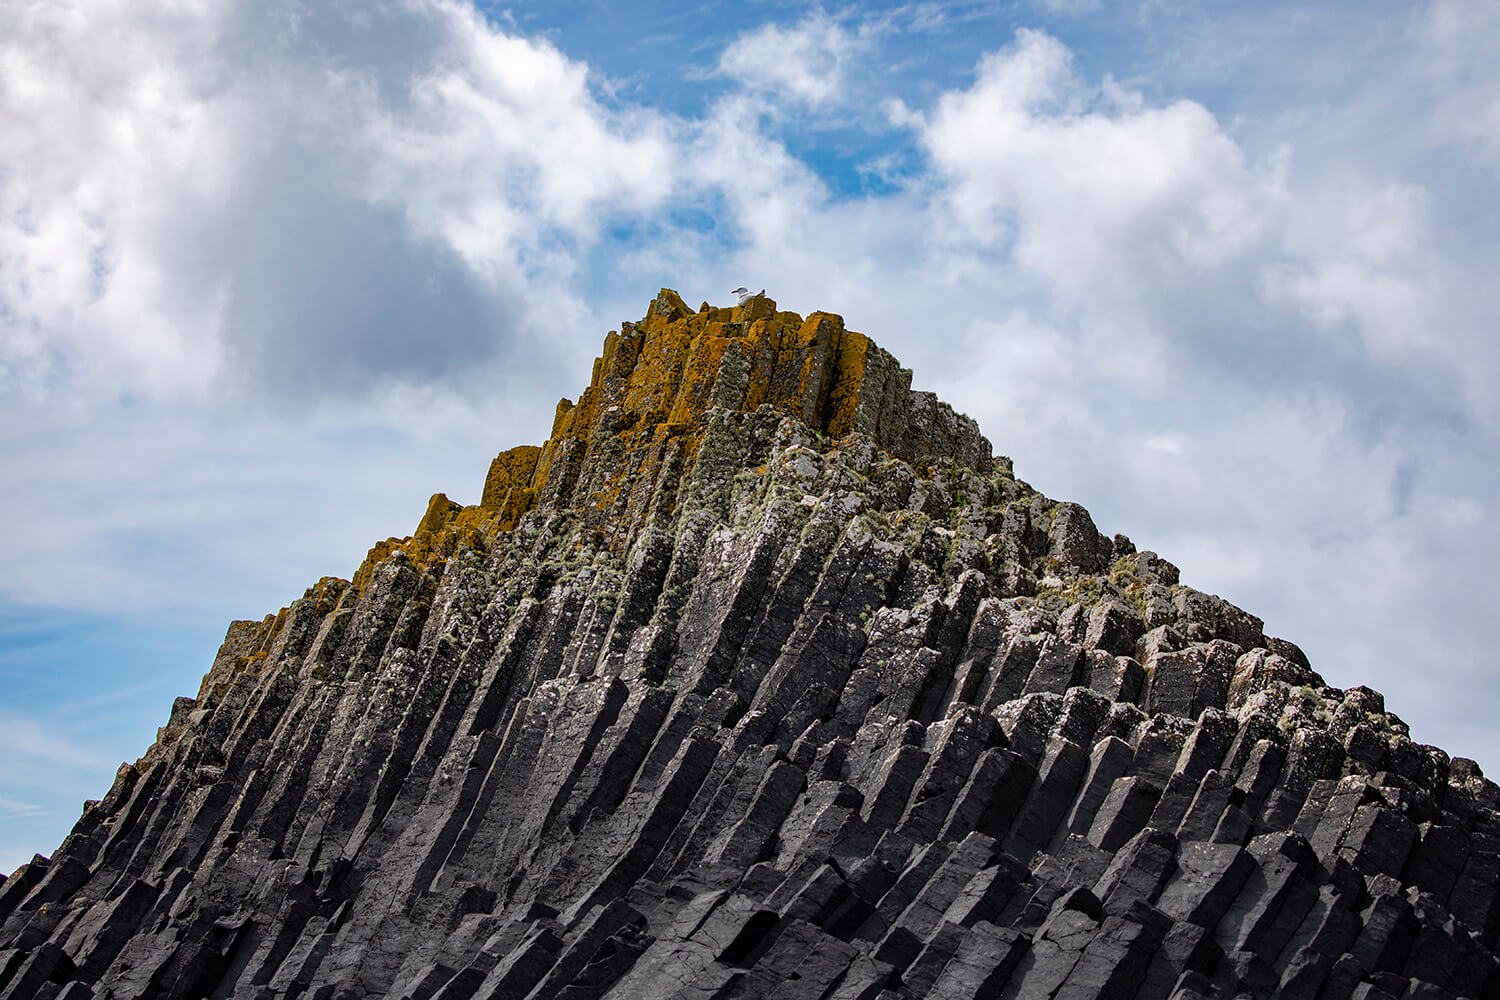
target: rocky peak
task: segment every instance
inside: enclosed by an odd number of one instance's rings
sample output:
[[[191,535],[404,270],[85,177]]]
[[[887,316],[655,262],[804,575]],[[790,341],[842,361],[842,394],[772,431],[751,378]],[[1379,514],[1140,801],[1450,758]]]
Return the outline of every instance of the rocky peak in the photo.
[[[460,543],[475,544],[497,532],[514,530],[524,515],[536,509],[577,508],[615,543],[628,547],[651,512],[670,516],[678,496],[655,488],[661,479],[697,475],[701,451],[706,466],[721,461],[720,448],[742,446],[737,434],[748,422],[768,427],[777,418],[790,418],[801,432],[811,432],[819,449],[858,435],[867,444],[913,465],[920,476],[945,463],[988,475],[995,467],[989,443],[973,420],[929,393],[910,389],[912,374],[865,335],[845,329],[842,317],[822,311],[802,317],[760,294],[735,307],[688,307],[674,290],[662,288],[643,318],[607,335],[589,382],[576,401],[561,399],[547,442],[505,449],[491,463],[478,507],[463,507],[436,494],[411,540],[390,540],[376,547],[354,581],[362,586],[369,568],[400,546],[419,564],[450,555]]]
[[[233,624],[196,697],[176,699],[154,745],[84,812],[67,841],[0,884],[0,998],[404,998],[932,998],[1489,997],[1500,991],[1500,790],[1472,763],[1417,743],[1375,690],[1329,688],[1294,643],[1267,635],[1259,617],[1182,582],[1177,567],[1015,478],[970,420],[910,386],[910,372],[831,313],[799,317],[760,295],[734,308],[689,307],[664,289],[641,320],[611,334],[578,401],[561,403],[548,441],[502,452],[471,508],[435,495],[412,536],[379,542],[350,581],[326,577],[277,614]]]
[[[730,309],[702,304],[695,313],[674,292],[663,288],[640,323],[626,323],[606,338],[589,383],[576,402],[561,400],[549,439],[539,448],[523,446],[501,453],[491,467],[480,506],[500,513],[499,524],[509,526],[540,500],[599,511],[607,520],[630,514],[618,502],[636,480],[652,481],[668,457],[690,469],[709,434],[713,415],[772,413],[792,418],[821,439],[861,434],[878,448],[920,467],[947,459],[986,474],[993,465],[989,445],[973,421],[927,393],[911,391],[911,373],[862,333],[846,330],[841,316],[817,311],[806,317],[777,309],[775,301],[760,295]]]

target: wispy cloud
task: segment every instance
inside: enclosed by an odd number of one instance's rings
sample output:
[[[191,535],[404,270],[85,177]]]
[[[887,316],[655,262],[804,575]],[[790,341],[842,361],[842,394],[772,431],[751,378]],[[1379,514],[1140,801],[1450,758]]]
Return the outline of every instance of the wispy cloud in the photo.
[[[143,694],[161,689],[165,682],[161,677],[149,679],[141,683],[119,688],[83,698],[64,702],[55,707],[55,716],[63,719],[87,716],[102,708],[135,698]]]
[[[76,769],[97,769],[116,765],[99,753],[60,731],[55,725],[45,724],[35,719],[0,712],[0,754],[11,762],[10,766],[25,769],[40,766]]]
[[[0,793],[0,818],[13,818],[43,815],[49,811],[46,807],[38,804],[22,801]]]

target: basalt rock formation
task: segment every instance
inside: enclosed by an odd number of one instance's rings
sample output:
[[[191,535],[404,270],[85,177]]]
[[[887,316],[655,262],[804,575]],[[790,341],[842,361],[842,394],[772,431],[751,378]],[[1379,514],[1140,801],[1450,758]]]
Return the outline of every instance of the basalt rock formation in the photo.
[[[36,858],[0,885],[0,998],[723,998],[890,1000],[897,998],[1480,998],[1500,994],[1500,792],[1472,763],[1414,743],[1374,690],[1328,688],[1293,643],[1266,636],[1257,617],[1179,582],[1177,568],[1019,481],[970,420],[910,385],[910,372],[835,315],[796,316],[761,296],[732,309],[690,307],[664,289],[642,320],[610,335],[578,402],[561,404],[548,442],[501,453],[472,508],[435,497],[412,537],[378,543],[350,581],[326,577],[276,616],[234,623],[196,698],[179,698],[156,742],[84,815],[51,859]]]

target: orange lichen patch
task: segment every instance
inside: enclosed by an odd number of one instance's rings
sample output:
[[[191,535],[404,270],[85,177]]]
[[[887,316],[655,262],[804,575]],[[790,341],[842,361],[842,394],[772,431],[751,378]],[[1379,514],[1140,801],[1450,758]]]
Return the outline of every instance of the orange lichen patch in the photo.
[[[433,496],[413,535],[406,538],[389,538],[373,546],[351,580],[350,589],[356,596],[366,589],[377,567],[400,549],[419,572],[439,566],[465,545],[480,551],[487,550],[492,539],[500,532],[514,528],[514,522],[505,522],[505,511],[481,506],[462,506],[440,493]]]
[[[758,295],[747,299],[744,303],[734,307],[732,313],[732,320],[748,323],[758,319],[774,319],[776,315],[776,301],[762,295]]]
[[[677,381],[675,398],[667,420],[668,424],[691,425],[709,408],[709,397],[716,380],[724,353],[731,342],[727,337],[700,336],[690,342],[687,360]]]
[[[815,429],[821,430],[818,419],[819,403],[823,396],[826,379],[831,373],[831,361],[842,326],[841,319],[814,312],[799,328],[783,330],[775,362],[766,391],[767,401],[780,410],[796,417]]]
[[[507,482],[506,495],[523,499],[503,511],[502,522],[509,527],[534,503],[565,501],[603,512],[625,503],[642,480],[654,481],[662,459],[662,442],[681,438],[682,468],[690,465],[705,417],[715,405],[750,412],[766,403],[820,431],[834,427],[840,434],[855,428],[865,369],[863,356],[876,348],[864,336],[846,334],[841,316],[814,312],[805,321],[798,313],[777,310],[774,301],[760,295],[733,309],[704,305],[694,314],[670,288],[660,291],[640,324],[626,324],[606,338],[588,385],[574,404],[565,400],[559,406],[551,437],[539,450],[526,493],[519,468],[513,462],[488,480],[482,506],[492,510],[502,507],[500,481]]]
[[[639,414],[642,423],[656,423],[666,419],[680,387],[681,377],[691,354],[696,325],[701,325],[686,319],[655,327],[647,324],[645,337],[619,403],[625,410]]]
[[[561,432],[562,427],[574,408],[574,404],[570,399],[564,398],[559,400],[555,411],[554,420],[550,437],[557,437]]]
[[[639,435],[666,425],[668,436],[691,432],[715,404],[750,411],[766,402],[821,429],[826,393],[844,332],[841,318],[823,312],[805,320],[794,312],[778,312],[770,299],[759,296],[731,309],[706,306],[692,314],[674,291],[663,288],[640,325],[627,324],[607,337],[590,382],[575,404],[560,404],[551,439],[542,447],[530,485],[535,496],[557,494],[560,476],[576,475],[580,444],[588,452],[612,435],[619,440],[617,451],[633,452]],[[842,373],[840,393],[857,397],[857,380],[862,369],[854,364]],[[484,507],[499,504],[499,492],[487,490]],[[727,357],[736,341],[739,345],[732,364]],[[841,423],[852,426],[852,418],[845,412]],[[850,405],[841,403],[834,412],[847,411]]]
[[[366,589],[377,567],[391,557],[396,550],[404,548],[409,539],[392,537],[379,542],[370,548],[365,558],[351,578],[351,589],[357,595]]]
[[[612,332],[606,336],[598,370],[602,388],[629,378],[635,367],[644,338],[636,334],[624,335],[616,332]],[[609,403],[618,403],[617,393],[609,393]]]
[[[510,492],[490,523],[495,530],[504,531],[513,530],[524,515],[534,507],[536,498],[535,491],[529,488],[516,488]]]
[[[831,436],[837,438],[856,430],[871,431],[874,427],[860,427],[857,420],[867,368],[867,357],[876,347],[865,335],[845,330],[839,338],[834,363],[834,373],[829,382],[826,399],[821,416],[822,422]]]
[[[413,537],[414,540],[429,537],[440,531],[463,507],[445,496],[445,494],[437,493],[430,498],[428,507],[418,525]]]
[[[348,586],[348,581],[336,577],[326,576],[321,578],[313,587],[307,589],[304,594],[304,599],[311,599],[323,604],[331,606]]]
[[[659,329],[662,324],[669,323],[695,314],[685,304],[678,293],[671,289],[662,288],[648,309],[645,322],[648,330]]]
[[[842,317],[831,313],[778,311],[773,300],[759,295],[734,308],[704,305],[692,312],[675,291],[663,288],[640,323],[626,323],[606,337],[587,386],[574,401],[560,400],[548,440],[540,446],[522,446],[502,452],[491,464],[478,507],[465,507],[435,498],[411,539],[389,539],[373,548],[353,580],[357,592],[367,584],[373,568],[399,547],[421,568],[465,545],[483,546],[499,532],[513,530],[533,508],[554,506],[584,509],[597,528],[627,540],[636,525],[677,502],[676,479],[694,469],[714,408],[751,413],[766,405],[836,439],[857,431],[890,453],[919,465],[933,448],[947,455],[960,447],[988,451],[975,429],[968,441],[953,412],[910,390],[910,373],[864,335],[846,330]],[[923,430],[909,427],[913,413],[922,418]]]
[[[520,494],[529,494],[532,481],[542,449],[533,445],[521,445],[502,452],[492,461],[483,489],[480,507],[501,512],[503,518],[514,522],[529,507],[529,503],[522,505]],[[511,513],[519,506],[519,512]],[[513,502],[512,494],[517,494]]]
[[[442,493],[432,496],[427,511],[405,548],[408,557],[416,568],[421,570],[445,561],[463,545],[481,549],[485,548],[485,536],[496,514],[480,506],[465,507],[450,500]]]

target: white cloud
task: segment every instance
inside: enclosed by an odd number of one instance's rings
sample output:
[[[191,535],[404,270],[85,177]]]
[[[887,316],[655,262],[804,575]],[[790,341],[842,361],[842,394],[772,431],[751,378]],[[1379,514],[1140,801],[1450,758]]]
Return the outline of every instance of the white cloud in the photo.
[[[254,393],[295,396],[393,379],[419,382],[493,358],[539,332],[535,318],[611,218],[656,207],[674,183],[664,120],[648,111],[609,112],[591,96],[584,68],[545,43],[507,35],[453,0],[412,0],[354,14],[337,7],[300,7],[295,15],[228,0],[158,8],[100,0],[0,8],[0,257],[0,392],[50,392],[65,384],[105,393],[202,394],[233,384]]]
[[[451,34],[443,59],[411,81],[409,101],[396,108],[371,108],[365,150],[373,163],[369,185],[373,198],[399,205],[417,230],[437,235],[458,252],[476,273],[491,276],[507,262],[519,270],[551,271],[546,240],[549,230],[588,242],[599,230],[601,213],[652,210],[664,200],[673,185],[672,147],[663,120],[647,112],[609,116],[589,93],[584,65],[570,61],[550,45],[495,32],[471,9],[447,2],[439,7]]]
[[[206,7],[142,15],[130,4],[7,5],[0,14],[0,161],[0,318],[6,333],[0,352],[1,390],[25,388],[80,369],[125,368],[147,385],[191,381],[216,368],[213,287],[172,302],[170,317],[160,310],[165,261],[151,252],[138,252],[146,233],[173,228],[173,217],[221,188],[229,153],[209,118],[201,86],[190,78],[198,53],[214,41],[205,24]]]
[[[710,116],[702,121],[683,155],[685,176],[705,198],[722,197],[732,213],[737,229],[754,244],[795,239],[806,232],[808,206],[824,203],[828,192],[813,171],[790,154],[782,144],[766,136],[759,127],[761,105],[742,95],[733,95],[716,103]]]
[[[1469,0],[1438,0],[1425,9],[1419,27],[1420,67],[1434,84],[1436,93],[1431,122],[1442,138],[1465,144],[1492,167],[1500,167],[1500,68],[1494,55],[1500,42],[1500,10],[1494,4]]]
[[[1097,293],[1102,286],[1135,286],[1171,272],[1189,273],[1218,265],[1253,242],[1278,194],[1272,178],[1252,174],[1241,151],[1202,105],[1183,100],[1161,107],[1142,107],[1139,97],[1113,87],[1089,88],[1073,74],[1069,50],[1049,35],[1023,29],[1012,46],[984,58],[972,88],[945,94],[919,134],[939,172],[947,179],[955,222],[969,238],[983,245],[1011,240],[1015,260],[1066,294]]]
[[[867,23],[863,29],[850,32],[819,8],[793,27],[768,24],[741,36],[720,55],[719,70],[748,88],[814,106],[832,103],[844,97],[846,71],[850,61],[869,47],[874,26]]]
[[[1392,183],[1374,191],[1364,188],[1356,177],[1303,207],[1287,238],[1292,257],[1267,273],[1264,288],[1271,298],[1292,300],[1326,331],[1351,328],[1361,334],[1369,350],[1387,356],[1415,349],[1443,348],[1446,340],[1425,330],[1424,315],[1430,315],[1434,247],[1430,237],[1429,200],[1424,189]]]

